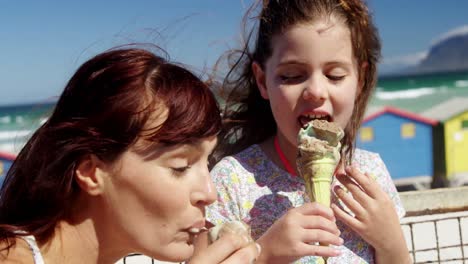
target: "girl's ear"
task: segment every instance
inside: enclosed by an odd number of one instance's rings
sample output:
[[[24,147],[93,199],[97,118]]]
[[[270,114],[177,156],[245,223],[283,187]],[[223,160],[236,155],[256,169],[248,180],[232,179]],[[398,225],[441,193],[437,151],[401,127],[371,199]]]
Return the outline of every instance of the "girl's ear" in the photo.
[[[103,192],[104,182],[104,177],[108,172],[104,163],[95,156],[93,155],[89,155],[80,161],[77,166],[75,170],[75,178],[78,184],[83,191],[93,196],[99,195]]]
[[[251,66],[252,68],[253,74],[254,74],[257,86],[262,97],[267,100],[269,99],[268,92],[267,94],[266,79],[265,74],[261,66],[261,65],[254,61]]]

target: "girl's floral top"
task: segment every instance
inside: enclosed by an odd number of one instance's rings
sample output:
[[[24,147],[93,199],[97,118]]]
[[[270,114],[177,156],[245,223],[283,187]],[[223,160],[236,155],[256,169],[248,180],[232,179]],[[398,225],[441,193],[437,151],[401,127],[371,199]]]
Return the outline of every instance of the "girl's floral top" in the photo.
[[[218,200],[207,208],[207,220],[216,225],[226,221],[235,220],[241,220],[250,225],[253,238],[257,239],[278,219],[290,208],[300,206],[309,200],[305,192],[305,186],[302,178],[291,175],[274,164],[261,149],[259,145],[252,146],[233,156],[224,157],[212,170],[211,174],[218,193]],[[378,154],[356,149],[352,164],[364,173],[369,172],[394,201],[399,218],[404,216],[405,212],[394,184],[382,160]],[[345,242],[341,249],[342,254],[338,257],[328,258],[327,263],[350,263],[354,264],[369,263],[374,263],[374,249],[354,232],[339,221],[336,222]],[[302,258],[294,263],[318,263],[318,257],[309,256]],[[332,192],[332,202],[344,207],[337,199]],[[340,184],[335,180],[332,185]]]

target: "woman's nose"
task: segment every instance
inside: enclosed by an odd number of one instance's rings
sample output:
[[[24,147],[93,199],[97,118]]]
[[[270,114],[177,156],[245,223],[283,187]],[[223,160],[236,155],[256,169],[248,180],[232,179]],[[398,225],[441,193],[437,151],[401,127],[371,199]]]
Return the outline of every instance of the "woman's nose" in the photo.
[[[217,193],[214,184],[211,179],[208,169],[205,170],[201,176],[197,185],[198,186],[197,190],[192,193],[192,202],[197,205],[200,205],[205,206],[210,204],[217,200]]]

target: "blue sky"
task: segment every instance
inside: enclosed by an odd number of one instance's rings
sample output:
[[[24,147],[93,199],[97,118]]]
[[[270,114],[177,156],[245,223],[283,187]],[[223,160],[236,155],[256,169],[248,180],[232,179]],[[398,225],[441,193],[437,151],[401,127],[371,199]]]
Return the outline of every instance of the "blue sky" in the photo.
[[[115,46],[131,42],[145,42],[158,44],[169,52],[171,59],[190,65],[198,71],[208,71],[220,54],[228,47],[236,47],[236,42],[239,38],[241,17],[252,0],[132,0],[96,1],[86,0],[74,1],[52,0],[33,1],[19,0],[0,0],[0,105],[46,101],[59,95],[65,84],[79,65],[97,53]],[[389,69],[406,64],[414,63],[423,56],[434,42],[448,32],[468,25],[468,0],[369,0],[369,6],[373,13],[382,39],[384,60],[381,69]]]

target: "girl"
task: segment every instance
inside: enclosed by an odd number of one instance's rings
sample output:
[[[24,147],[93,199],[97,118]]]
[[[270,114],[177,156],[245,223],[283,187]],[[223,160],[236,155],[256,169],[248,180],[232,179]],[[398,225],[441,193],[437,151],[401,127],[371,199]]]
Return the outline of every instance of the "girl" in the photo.
[[[218,192],[218,201],[208,208],[208,219],[215,224],[234,219],[241,219],[251,226],[253,235],[263,250],[257,263],[316,263],[319,256],[328,257],[328,263],[410,263],[410,258],[399,222],[404,213],[397,191],[379,155],[354,148],[354,139],[376,82],[376,67],[380,52],[379,40],[366,6],[359,0],[264,0],[258,16],[258,24],[249,36],[256,36],[254,43],[248,40],[224,82],[224,88],[231,90],[223,116],[226,122],[226,128],[222,136],[220,149],[229,155],[216,164],[211,173]],[[345,130],[346,135],[342,142],[342,162],[336,173],[332,195],[333,200],[332,209],[310,202],[305,193],[304,181],[298,176],[295,164],[297,149],[297,136],[299,129],[312,119],[323,119],[336,122]],[[320,246],[318,242],[332,246]],[[248,14],[256,10],[252,8]]]
[[[205,84],[187,70],[147,51],[139,49],[120,49],[102,53],[82,65],[67,84],[50,118],[34,134],[19,154],[7,175],[0,193],[0,263],[113,263],[130,253],[137,252],[165,261],[183,261],[193,256],[193,241],[205,224],[204,207],[214,201],[216,196],[208,171],[207,160],[215,145],[221,122],[215,98]],[[223,237],[193,259],[193,263],[249,263],[259,254],[255,243],[247,243],[245,238],[232,235]]]

